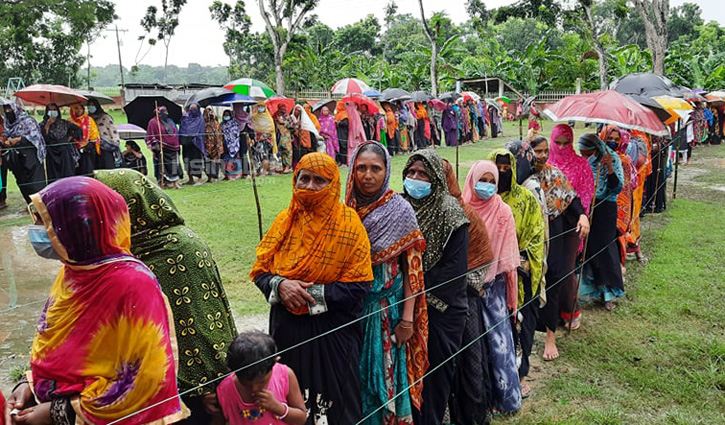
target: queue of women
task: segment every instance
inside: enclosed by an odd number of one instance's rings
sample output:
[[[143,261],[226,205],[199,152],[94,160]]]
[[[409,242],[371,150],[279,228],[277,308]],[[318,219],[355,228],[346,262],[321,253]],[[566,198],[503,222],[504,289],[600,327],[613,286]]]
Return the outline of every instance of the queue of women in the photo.
[[[177,130],[162,108],[149,125],[147,141],[154,154],[158,186],[134,169],[113,169],[101,143],[107,119],[92,120],[80,105],[73,108],[72,121],[64,121],[51,104],[40,126],[16,105],[5,106],[6,146],[35,148],[10,150],[10,170],[29,181],[53,168],[51,184],[23,189],[34,223],[28,230],[31,244],[41,257],[63,262],[39,321],[28,372],[8,396],[3,418],[8,425],[146,423],[194,423],[395,424],[487,423],[492,415],[517,413],[531,392],[527,380],[535,331],[546,332],[544,361],[559,358],[555,331],[562,325],[574,330],[582,324],[579,297],[599,302],[610,312],[623,295],[627,252],[641,259],[639,218],[644,201],[657,195],[658,185],[651,189],[653,146],[665,141],[612,126],[574,140],[572,128],[559,123],[548,138],[532,132],[526,141],[511,142],[473,164],[461,188],[451,165],[428,145],[435,143],[425,105],[385,105],[384,131],[371,134],[357,105],[338,103],[336,113],[323,106],[318,117],[302,107],[270,113],[263,102],[249,110],[239,107],[225,111],[220,125],[211,112],[192,105],[182,121],[183,144],[170,138]],[[279,153],[281,173],[293,172],[291,203],[278,216],[259,245],[250,277],[270,305],[269,334],[238,332],[212,252],[202,238],[186,225],[182,215],[161,187],[177,187],[180,178],[179,147],[191,178],[218,178],[221,168],[199,159],[226,158],[222,171],[234,175],[248,166],[267,173]],[[401,194],[390,188],[391,154],[404,151],[406,134],[394,126],[405,113],[416,114],[422,140],[401,171],[404,181]],[[343,186],[338,163],[343,144],[350,173]],[[244,149],[251,149],[252,164],[245,162]],[[471,116],[474,110],[464,103],[457,106]],[[40,164],[57,147],[52,161]]]

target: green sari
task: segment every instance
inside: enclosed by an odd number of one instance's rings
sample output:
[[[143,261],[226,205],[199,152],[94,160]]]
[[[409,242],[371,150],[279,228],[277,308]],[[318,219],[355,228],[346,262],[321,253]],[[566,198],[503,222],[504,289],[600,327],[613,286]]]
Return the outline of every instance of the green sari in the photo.
[[[132,226],[131,247],[132,254],[145,263],[155,274],[163,292],[168,299],[172,311],[178,346],[179,363],[177,380],[180,394],[222,375],[227,371],[226,354],[230,344],[237,335],[235,324],[216,264],[209,248],[202,238],[184,225],[184,220],[167,194],[156,185],[135,170],[119,169],[96,171],[95,178],[121,194],[128,204]],[[196,390],[188,396],[199,396],[215,392],[216,385],[207,385]]]

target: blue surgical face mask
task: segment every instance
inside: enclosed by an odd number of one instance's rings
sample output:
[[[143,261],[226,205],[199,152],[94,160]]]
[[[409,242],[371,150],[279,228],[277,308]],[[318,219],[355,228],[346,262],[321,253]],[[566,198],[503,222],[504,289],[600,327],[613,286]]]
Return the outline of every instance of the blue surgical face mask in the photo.
[[[616,151],[618,147],[618,143],[614,142],[607,142],[606,145],[611,149],[615,151]]]
[[[420,199],[425,197],[431,194],[431,183],[418,180],[411,179],[406,177],[404,180],[404,187],[406,191],[409,195],[415,199]]]
[[[231,119],[231,117],[229,116],[223,116],[223,121],[230,121]]]
[[[44,225],[30,225],[28,228],[28,236],[31,244],[39,256],[43,258],[57,260],[61,260],[61,257],[57,253],[53,247],[46,229]]]
[[[48,112],[48,116],[51,118],[57,118],[59,114],[57,110],[51,110],[49,111]]]
[[[497,191],[496,185],[492,183],[480,181],[475,184],[474,189],[478,197],[483,200],[487,200],[491,198]]]
[[[97,110],[95,106],[91,105],[89,105],[88,108],[88,113],[91,114],[95,114]]]

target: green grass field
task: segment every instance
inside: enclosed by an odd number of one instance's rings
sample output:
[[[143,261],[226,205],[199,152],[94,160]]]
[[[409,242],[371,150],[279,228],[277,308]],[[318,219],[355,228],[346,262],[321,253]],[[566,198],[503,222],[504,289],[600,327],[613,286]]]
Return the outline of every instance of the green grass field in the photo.
[[[559,339],[561,358],[551,363],[542,363],[543,339],[538,336],[533,357],[532,387],[534,391],[518,415],[496,419],[496,423],[527,424],[725,424],[725,283],[722,277],[725,273],[725,228],[720,220],[723,194],[710,185],[725,182],[725,146],[696,149],[694,163],[682,169],[677,201],[669,201],[669,211],[660,215],[646,217],[643,222],[643,249],[651,261],[645,268],[638,264],[628,265],[627,298],[614,313],[606,313],[599,307],[585,308],[582,329]],[[189,225],[206,239],[213,251],[234,311],[239,316],[268,311],[264,299],[248,278],[259,236],[251,181],[238,181],[183,188],[170,194]],[[288,204],[291,194],[291,179],[289,175],[262,178],[258,182],[264,230],[270,225],[278,212]],[[518,128],[507,124],[505,137],[459,148],[460,175],[462,181],[473,161],[483,158],[490,149],[518,137]],[[9,184],[10,208],[0,213],[0,227],[26,225],[27,217],[16,215],[22,208],[22,200],[11,176]],[[407,157],[394,157],[391,187],[402,190],[402,170]],[[440,154],[455,163],[456,149],[442,147]],[[686,177],[695,168],[703,170],[696,178]],[[547,121],[545,135],[553,127]],[[122,116],[116,115],[117,122],[124,122]]]

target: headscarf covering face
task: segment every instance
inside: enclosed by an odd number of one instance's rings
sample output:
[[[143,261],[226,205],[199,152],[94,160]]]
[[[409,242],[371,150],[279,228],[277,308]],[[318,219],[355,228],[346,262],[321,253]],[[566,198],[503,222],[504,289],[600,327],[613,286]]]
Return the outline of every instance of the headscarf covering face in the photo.
[[[545,251],[544,247],[546,227],[541,207],[534,194],[512,179],[510,190],[501,194],[502,199],[510,206],[516,223],[516,230],[519,246],[519,250],[529,262],[531,281],[532,294],[535,294],[542,279],[544,271]],[[497,156],[507,156],[511,162],[512,172],[516,176],[516,162],[511,152],[506,149],[497,149],[489,153],[488,160],[496,161]],[[519,278],[519,306],[524,302],[523,281]]]
[[[306,102],[303,107],[307,115],[310,119],[319,133],[321,127],[318,119],[316,115],[314,115],[312,111],[312,107],[308,104]]]
[[[431,194],[421,199],[416,199],[410,196],[406,192],[402,195],[414,207],[419,225],[426,241],[426,249],[423,256],[423,268],[425,272],[431,270],[438,262],[442,258],[446,243],[453,232],[469,222],[457,199],[451,196],[448,190],[442,158],[433,149],[418,150],[410,156],[403,171],[404,179],[409,169],[416,161],[422,161],[430,180],[431,186]]]
[[[268,110],[264,102],[258,102],[254,107],[251,119],[252,129],[256,132],[272,134],[274,140],[275,127],[273,119]],[[260,108],[264,108],[263,112],[258,111]]]
[[[563,124],[557,124],[552,131],[550,139],[550,155],[547,162],[553,166],[561,170],[566,176],[579,197],[587,213],[589,212],[594,195],[594,178],[591,167],[587,159],[577,154],[574,149],[573,144],[573,132],[570,126]],[[563,134],[571,143],[563,147],[554,141]]]
[[[152,272],[142,263],[129,254],[129,217],[125,202],[121,196],[98,181],[84,177],[70,177],[47,187],[31,197],[33,205],[43,220],[54,247],[65,263],[54,283],[48,301],[40,319],[31,354],[31,367],[35,396],[42,402],[65,396],[78,396],[78,405],[73,404],[79,422],[103,425],[134,413],[126,422],[138,425],[146,423],[173,423],[189,415],[182,410],[177,391],[174,349],[171,344],[170,325],[166,301]]]
[[[615,132],[619,133],[620,137],[618,144],[615,147],[607,146],[618,154],[622,163],[624,178],[625,176],[625,184],[629,184],[633,191],[637,186],[638,181],[636,168],[632,165],[636,163],[637,157],[636,152],[633,152],[633,157],[628,154],[628,150],[630,145],[631,135],[627,130],[619,128],[614,125],[608,125],[603,128],[599,135],[600,139],[606,143],[606,141],[611,133]]]
[[[45,159],[46,153],[45,142],[41,132],[40,127],[37,121],[26,113],[19,105],[13,103],[3,107],[3,109],[9,106],[12,110],[16,118],[12,123],[5,115],[4,125],[7,138],[24,137],[36,148],[37,159],[41,162]]]
[[[162,290],[171,301],[171,309],[176,325],[176,335],[180,354],[188,360],[179,363],[177,379],[180,392],[192,390],[199,396],[214,392],[215,386],[211,385],[198,389],[198,383],[214,379],[220,371],[226,368],[224,358],[219,354],[225,352],[237,334],[233,318],[219,273],[211,251],[205,241],[186,226],[174,203],[166,193],[134,169],[96,170],[95,178],[112,188],[122,196],[129,208],[133,228],[131,253],[145,263],[157,277]],[[208,314],[215,318],[215,326],[191,326],[207,319]],[[187,362],[194,350],[201,362]],[[188,331],[193,328],[197,329],[193,334]]]
[[[233,113],[234,111],[233,117],[238,123],[240,127],[240,131],[242,131],[249,126],[251,127],[251,121],[250,114],[244,109],[244,105],[236,102],[233,106]]]
[[[202,155],[206,156],[205,136],[206,128],[206,123],[198,103],[193,103],[189,106],[194,106],[194,108],[190,107],[189,112],[183,115],[180,122],[179,132],[181,136],[191,137],[194,146],[202,152]]]
[[[301,105],[294,105],[293,112],[290,117],[297,127],[302,130],[307,131],[314,135],[315,137],[319,138],[318,127],[314,125],[308,114]],[[295,111],[299,111],[299,116],[295,115]]]
[[[370,243],[365,229],[356,212],[339,202],[341,186],[339,170],[334,160],[327,154],[315,152],[302,157],[293,175],[293,185],[302,170],[307,170],[331,180],[328,186],[318,191],[294,188],[290,206],[279,214],[257,249],[257,258],[250,275],[252,280],[264,273],[270,273],[290,279],[295,279],[318,284],[367,282],[374,280],[370,259]],[[302,314],[307,312],[306,308],[293,313]]]
[[[509,206],[501,199],[500,195],[495,194],[487,200],[482,199],[475,193],[475,186],[486,173],[491,173],[494,177],[494,183],[498,184],[498,167],[491,161],[477,161],[470,169],[463,188],[462,198],[464,202],[475,210],[483,220],[488,235],[494,262],[486,274],[485,281],[490,283],[499,274],[506,274],[507,288],[507,307],[512,310],[516,308],[518,301],[518,284],[517,269],[520,264],[520,258],[514,217]]]
[[[595,152],[588,160],[593,174],[598,174],[596,181],[596,199],[601,200],[606,200],[611,202],[615,202],[624,185],[624,176],[622,162],[619,155],[606,146],[596,134],[588,133],[580,137],[578,144],[580,150],[594,150]],[[609,188],[607,183],[608,177],[608,171],[607,167],[602,165],[601,161],[604,154],[609,154],[612,158],[612,165],[614,172],[620,183],[616,188]]]
[[[470,271],[492,262],[494,258],[490,244],[487,230],[481,217],[475,209],[465,203],[462,198],[462,193],[457,180],[453,167],[449,161],[443,160],[448,189],[451,196],[457,199],[470,223],[469,228],[468,271]]]

